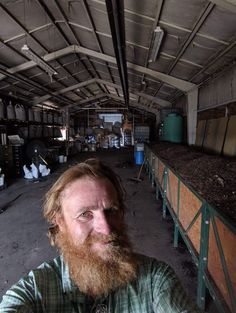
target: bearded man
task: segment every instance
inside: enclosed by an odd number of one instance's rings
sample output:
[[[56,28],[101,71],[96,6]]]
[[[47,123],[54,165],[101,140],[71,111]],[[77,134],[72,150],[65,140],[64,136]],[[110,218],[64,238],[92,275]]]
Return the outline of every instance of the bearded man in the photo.
[[[49,232],[51,243],[57,245],[61,255],[48,263],[44,263],[8,290],[0,306],[0,313],[11,312],[32,313],[36,312],[53,313],[69,313],[73,312],[86,313],[164,313],[187,313],[200,312],[187,297],[180,283],[173,270],[164,263],[148,257],[134,253],[127,236],[124,221],[125,206],[124,201],[124,191],[119,179],[111,169],[96,159],[90,159],[69,169],[61,176],[47,193],[44,208],[44,215],[51,225]]]

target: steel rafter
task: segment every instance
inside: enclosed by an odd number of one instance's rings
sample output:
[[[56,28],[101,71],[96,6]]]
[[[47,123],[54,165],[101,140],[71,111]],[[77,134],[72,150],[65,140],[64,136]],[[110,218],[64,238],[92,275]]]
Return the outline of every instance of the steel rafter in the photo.
[[[55,27],[62,37],[64,41],[65,41],[67,45],[70,45],[70,43],[67,38],[63,31],[58,26],[55,22],[53,16],[44,3],[40,0],[36,0],[39,5],[47,15],[49,18],[54,27]],[[63,69],[74,79],[78,82],[79,82],[79,80],[73,76],[70,72],[66,67],[62,66],[62,65],[58,60],[58,62]],[[86,70],[87,70],[86,66],[84,64],[81,60],[78,60],[82,63]],[[91,94],[93,94],[90,90],[86,90]],[[85,96],[86,97],[87,95],[82,92]],[[76,94],[80,96],[79,94],[75,92]],[[92,76],[90,72],[88,71],[91,76]]]
[[[125,48],[126,44],[125,39],[125,34],[124,11],[124,0],[106,0],[106,4],[107,10],[111,31],[113,43],[113,46],[116,58],[119,73],[123,92],[125,101],[127,106],[129,105],[129,94],[128,77],[126,59],[126,53]]]
[[[97,43],[99,47],[100,52],[103,53],[104,53],[104,51],[101,44],[100,40],[96,32],[96,30],[91,14],[89,7],[87,3],[87,0],[82,0],[83,6],[84,4],[85,10],[86,12],[92,28],[93,32],[93,34]],[[113,83],[114,83],[114,80],[111,71],[107,62],[105,62],[109,74]],[[116,91],[116,92],[119,97],[119,94],[117,90]],[[108,92],[109,94],[109,90],[106,88]]]
[[[33,35],[29,33],[29,32],[22,23],[17,20],[7,8],[6,8],[1,4],[0,3],[0,7],[13,21],[13,22],[17,24],[24,32],[26,34],[42,48],[47,52],[48,52],[44,45]],[[23,57],[26,58],[24,54],[13,48],[9,45],[7,45],[7,46],[18,54],[19,54]],[[66,86],[62,83],[58,81],[54,78],[54,79],[64,87]],[[68,70],[63,67],[66,72],[71,75]],[[58,64],[62,67],[61,63],[57,60]]]
[[[143,67],[133,63],[127,62],[127,66],[128,68],[138,72],[143,73],[156,79],[164,82],[180,90],[187,92],[192,89],[196,87],[197,85],[181,79],[173,77],[169,75]],[[110,63],[116,63],[116,59],[108,55],[104,54],[88,49],[75,45],[70,46],[62,49],[48,54],[42,57],[46,61],[53,60],[72,53],[79,53],[91,56],[97,58],[101,60],[105,60]],[[9,73],[15,73],[31,68],[35,66],[34,62],[30,61],[25,63],[18,66],[13,67],[9,69]],[[0,76],[0,81],[5,76]]]
[[[174,61],[169,68],[167,72],[167,74],[170,74],[176,65],[179,60],[186,50],[190,44],[200,28],[203,24],[206,19],[212,10],[214,6],[214,4],[212,3],[208,3],[203,10],[203,11],[196,22],[191,33],[189,35],[185,42],[178,53]],[[163,84],[161,84],[157,89],[154,95],[155,96],[159,91]]]
[[[58,9],[64,20],[65,24],[69,30],[72,34],[77,44],[80,45],[80,42],[75,33],[69,24],[69,23],[65,14],[62,8],[57,0],[55,0],[55,3]],[[87,58],[88,61],[91,66],[98,77],[100,78],[100,76],[93,64],[90,60],[91,59]],[[93,76],[93,75],[86,66],[84,62],[80,59],[79,59],[80,61],[83,65],[90,75],[92,78]],[[100,85],[99,87],[102,92],[104,92],[104,91]],[[105,88],[107,92],[109,91]],[[36,0],[38,1],[40,0]]]
[[[145,67],[148,67],[148,62],[151,49],[152,45],[151,39],[153,35],[153,33],[155,29],[158,24],[160,17],[162,9],[164,4],[164,0],[159,0],[157,4],[157,12],[153,23],[152,32],[150,34],[150,44],[148,50],[148,51],[145,62]],[[145,83],[144,82],[145,74],[142,75],[141,84]],[[145,85],[143,92],[144,90],[145,92],[146,87]],[[138,102],[140,102],[140,98],[139,96]]]
[[[48,88],[45,87],[24,77],[23,75],[19,74],[14,74],[14,75],[10,73],[5,70],[0,68],[0,73],[4,74],[5,76],[9,77],[14,80],[18,81],[30,87],[36,88],[40,90],[48,93],[54,97],[52,98],[55,98],[63,102],[67,103],[71,105],[74,104],[72,101],[68,100],[63,97],[59,95],[55,95],[51,92],[48,91]]]

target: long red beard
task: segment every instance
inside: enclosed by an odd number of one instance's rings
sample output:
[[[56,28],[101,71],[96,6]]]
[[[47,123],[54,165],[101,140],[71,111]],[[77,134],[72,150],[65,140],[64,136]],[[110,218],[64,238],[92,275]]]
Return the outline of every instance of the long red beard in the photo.
[[[95,297],[107,294],[109,292],[125,285],[136,278],[138,260],[132,252],[131,246],[125,234],[114,234],[109,236],[99,235],[90,235],[83,244],[74,244],[68,233],[60,233],[57,236],[56,243],[69,267],[71,278],[81,291],[91,296]],[[91,249],[92,244],[103,241],[110,242],[106,247],[103,254],[101,255]]]

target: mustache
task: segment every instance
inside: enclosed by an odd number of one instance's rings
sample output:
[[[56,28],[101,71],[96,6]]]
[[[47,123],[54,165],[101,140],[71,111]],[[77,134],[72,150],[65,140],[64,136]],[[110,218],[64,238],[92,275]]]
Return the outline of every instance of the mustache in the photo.
[[[99,243],[105,243],[110,244],[116,246],[127,246],[128,238],[125,234],[122,234],[114,232],[108,235],[100,234],[90,234],[87,238],[85,244],[92,245],[90,244]]]

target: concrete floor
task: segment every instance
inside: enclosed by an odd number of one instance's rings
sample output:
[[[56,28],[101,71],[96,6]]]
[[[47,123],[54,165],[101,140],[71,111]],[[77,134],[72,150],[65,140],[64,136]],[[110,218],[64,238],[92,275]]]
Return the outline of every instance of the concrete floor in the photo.
[[[57,255],[57,251],[50,246],[46,235],[47,225],[42,216],[42,204],[45,193],[58,176],[67,168],[77,162],[85,159],[89,157],[98,157],[111,166],[121,177],[127,193],[127,199],[126,203],[128,208],[126,216],[126,220],[129,227],[129,234],[136,251],[151,256],[153,256],[170,264],[175,270],[188,294],[195,299],[196,297],[196,287],[197,277],[195,265],[192,262],[191,256],[183,244],[177,249],[173,248],[173,222],[171,218],[163,219],[161,209],[161,201],[155,200],[155,188],[152,187],[147,175],[143,171],[141,177],[143,178],[142,182],[135,182],[130,179],[138,175],[139,166],[133,164],[133,149],[120,149],[122,150],[95,152],[84,152],[69,160],[68,163],[60,165],[46,180],[34,183],[28,182],[24,179],[20,179],[5,190],[0,191],[0,209],[5,208],[6,210],[0,214],[0,299],[6,290],[21,277],[28,273],[31,269],[36,267],[44,261],[49,260]],[[217,309],[211,303],[206,311],[217,313]]]

